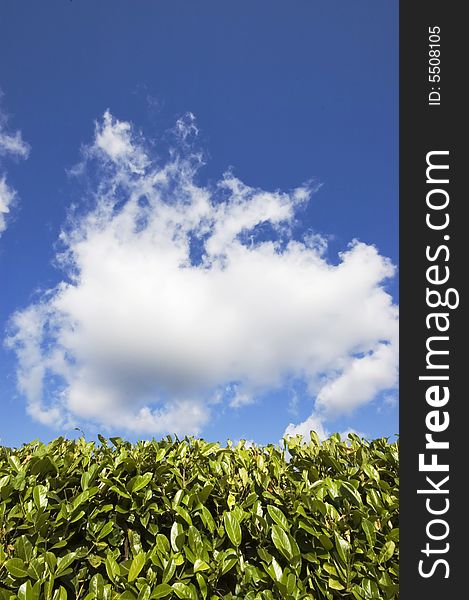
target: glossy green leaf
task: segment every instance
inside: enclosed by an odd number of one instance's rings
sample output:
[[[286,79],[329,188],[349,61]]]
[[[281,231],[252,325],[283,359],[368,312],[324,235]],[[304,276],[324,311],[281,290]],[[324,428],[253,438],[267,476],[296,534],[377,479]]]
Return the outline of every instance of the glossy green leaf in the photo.
[[[54,572],[55,577],[59,577],[64,574],[67,568],[75,561],[76,557],[76,552],[71,552],[59,558],[58,557],[55,574]]]
[[[129,571],[128,576],[128,582],[132,582],[138,577],[144,566],[146,562],[146,552],[141,552],[133,558]]]
[[[156,539],[156,545],[160,553],[164,556],[169,555],[169,554],[171,547],[167,537],[163,534],[157,534]]]
[[[58,589],[54,591],[53,600],[67,600],[68,597],[66,589],[62,586],[61,585]]]
[[[207,584],[205,580],[203,575],[197,571],[196,576],[196,577],[203,600],[206,600],[208,591],[207,588]]]
[[[188,525],[192,525],[192,520],[187,510],[185,509],[181,506],[176,506],[175,510],[177,514],[178,514],[185,520]]]
[[[21,559],[17,558],[13,558],[8,560],[4,564],[4,566],[10,575],[15,578],[24,578],[28,576],[27,568],[25,564]]]
[[[361,524],[362,528],[365,533],[369,546],[373,547],[375,546],[376,538],[376,530],[374,524],[366,518],[362,518]]]
[[[36,600],[38,594],[34,594],[32,585],[30,581],[31,580],[29,580],[20,585],[18,589],[18,599],[21,600]]]
[[[214,519],[208,508],[202,505],[200,509],[200,514],[202,521],[204,525],[212,534],[216,527],[216,525]]]
[[[200,571],[204,571],[210,569],[209,565],[203,560],[201,559],[196,559],[193,569],[195,573]]]
[[[223,560],[221,568],[221,575],[224,575],[230,571],[238,562],[238,560],[236,556],[231,556]]]
[[[182,525],[178,522],[174,522],[171,528],[170,537],[171,545],[172,549],[176,552],[182,550],[184,543],[185,538],[184,529]]]
[[[156,586],[150,597],[153,599],[165,598],[168,596],[173,593],[173,588],[169,585],[165,583]]]
[[[289,538],[287,533],[278,525],[274,524],[272,527],[271,537],[273,542],[275,546],[283,555],[287,560],[291,560],[293,558],[293,554]]]
[[[172,578],[175,572],[176,568],[176,563],[174,559],[170,558],[167,563],[164,569],[162,576],[162,583],[168,583]]]
[[[98,599],[102,598],[103,594],[104,586],[104,581],[102,575],[99,573],[95,573],[91,578],[89,586],[89,591],[94,595],[93,597]]]
[[[48,503],[47,494],[47,488],[42,485],[36,485],[33,490],[33,497],[35,504],[38,509],[46,507]]]
[[[135,480],[132,487],[132,493],[138,492],[149,484],[153,477],[153,473],[149,472],[148,472],[141,476],[138,476]]]
[[[280,509],[272,505],[268,505],[267,510],[273,521],[283,529],[287,531],[289,530],[290,526],[287,519],[283,513]]]
[[[339,581],[335,579],[331,578],[328,579],[328,584],[329,588],[336,590],[344,590],[345,588],[345,586]]]
[[[347,481],[343,481],[342,480],[341,485],[342,490],[346,492],[349,496],[355,503],[358,506],[362,504],[362,500],[360,495],[352,484]]]
[[[194,597],[189,587],[185,584],[181,582],[177,582],[172,585],[172,588],[178,598],[182,600],[190,600]]]
[[[389,560],[393,555],[395,550],[395,545],[394,541],[390,540],[385,543],[382,548],[379,554],[379,562],[385,562]]]
[[[119,566],[117,562],[113,556],[109,554],[106,558],[105,563],[105,567],[109,578],[112,582],[116,582],[120,575],[120,570]]]
[[[21,463],[18,457],[14,455],[9,455],[7,460],[10,466],[15,473],[18,473],[21,469]]]
[[[29,562],[33,555],[33,546],[30,541],[26,536],[22,535],[18,539],[15,544],[15,552],[18,557],[25,562]]]
[[[237,547],[241,544],[242,534],[240,524],[238,520],[235,515],[231,512],[226,512],[223,517],[225,530],[232,544]]]
[[[110,534],[114,527],[114,523],[112,521],[108,521],[102,528],[99,532],[96,540],[100,540],[104,538]]]
[[[137,600],[149,600],[151,596],[151,587],[147,584],[143,584],[138,595]]]
[[[345,565],[347,565],[349,561],[350,553],[350,544],[336,532],[334,532],[335,542],[335,546],[340,558]]]

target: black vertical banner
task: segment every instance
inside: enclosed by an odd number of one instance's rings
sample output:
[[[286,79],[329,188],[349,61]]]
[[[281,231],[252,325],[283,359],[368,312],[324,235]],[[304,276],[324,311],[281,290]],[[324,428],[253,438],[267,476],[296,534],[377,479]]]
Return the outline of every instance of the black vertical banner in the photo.
[[[465,420],[467,400],[463,382],[467,352],[465,340],[467,329],[463,325],[467,252],[463,245],[469,237],[469,230],[464,218],[468,197],[461,184],[467,170],[463,163],[467,154],[463,142],[469,114],[469,106],[462,107],[467,67],[463,60],[467,37],[462,13],[463,3],[428,0],[422,3],[400,2],[400,305],[401,309],[400,378],[401,504],[400,581],[400,599],[424,598],[428,600],[465,596],[467,568],[467,525],[469,507],[467,501],[467,428]]]

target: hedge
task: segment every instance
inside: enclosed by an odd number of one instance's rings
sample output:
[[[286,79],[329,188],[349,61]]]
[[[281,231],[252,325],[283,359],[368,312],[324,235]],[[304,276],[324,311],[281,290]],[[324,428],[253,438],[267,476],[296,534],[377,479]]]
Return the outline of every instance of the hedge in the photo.
[[[40,600],[95,599],[147,600],[152,599],[254,600],[343,599],[364,600],[398,598],[398,444],[384,438],[368,441],[353,434],[344,442],[337,433],[321,443],[313,431],[307,443],[299,436],[284,440],[283,447],[248,445],[243,441],[225,446],[193,438],[144,441],[132,444],[119,438],[100,438],[100,443],[59,438],[46,445],[36,440],[17,449],[0,448],[0,599]]]

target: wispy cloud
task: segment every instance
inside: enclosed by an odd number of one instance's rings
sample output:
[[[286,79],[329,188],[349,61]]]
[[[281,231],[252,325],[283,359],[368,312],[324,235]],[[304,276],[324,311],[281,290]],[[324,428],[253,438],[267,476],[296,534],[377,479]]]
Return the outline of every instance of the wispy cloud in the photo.
[[[203,186],[196,181],[201,155],[190,149],[191,140],[198,132],[192,115],[187,115],[175,128],[179,140],[163,165],[153,159],[144,138],[127,122],[117,121],[108,111],[96,125],[94,140],[85,150],[81,172],[93,164],[99,178],[93,210],[75,219],[62,236],[64,251],[58,258],[67,276],[38,302],[12,316],[8,344],[18,355],[18,386],[27,399],[29,414],[41,422],[56,426],[91,421],[103,427],[146,433],[199,433],[210,418],[210,411],[217,402],[239,410],[269,390],[278,389],[295,379],[306,383],[314,413],[297,429],[310,427],[325,435],[324,421],[372,401],[378,392],[396,386],[398,311],[382,284],[394,274],[394,266],[372,246],[355,241],[341,254],[339,264],[333,265],[326,259],[327,240],[317,235],[294,240],[291,227],[300,207],[309,201],[315,188],[307,183],[287,192],[254,189],[228,171],[215,185]]]
[[[0,105],[0,235],[5,231],[7,224],[7,216],[17,196],[16,190],[8,184],[6,174],[3,169],[2,160],[7,156],[26,159],[29,153],[29,146],[22,138],[21,132],[17,131],[13,133],[7,132],[7,121],[6,116],[2,111]],[[0,101],[2,95],[0,91]]]

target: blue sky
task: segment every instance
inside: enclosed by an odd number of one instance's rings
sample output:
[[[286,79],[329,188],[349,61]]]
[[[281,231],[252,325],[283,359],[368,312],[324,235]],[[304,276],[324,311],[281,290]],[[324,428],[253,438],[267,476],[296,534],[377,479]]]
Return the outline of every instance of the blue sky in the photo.
[[[390,265],[398,266],[398,70],[398,3],[372,1],[187,1],[131,2],[127,0],[52,0],[39,3],[5,1],[0,9],[0,180],[5,181],[3,203],[12,198],[0,238],[0,394],[2,443],[16,445],[37,437],[47,440],[80,426],[90,436],[111,431],[132,439],[163,435],[166,427],[220,441],[244,438],[261,443],[276,442],[286,430],[304,432],[314,425],[325,433],[353,429],[370,437],[393,436],[398,430],[396,379],[397,277]],[[165,184],[153,184],[165,174]]]

